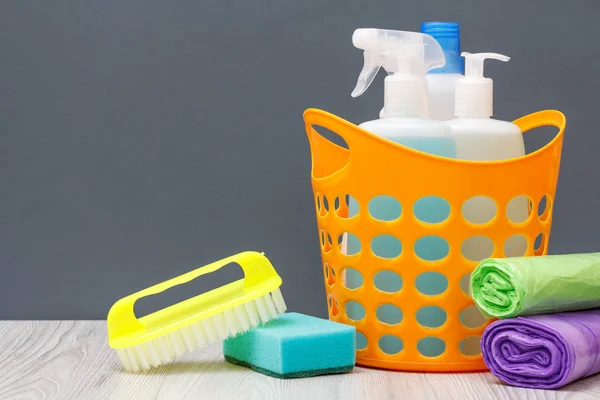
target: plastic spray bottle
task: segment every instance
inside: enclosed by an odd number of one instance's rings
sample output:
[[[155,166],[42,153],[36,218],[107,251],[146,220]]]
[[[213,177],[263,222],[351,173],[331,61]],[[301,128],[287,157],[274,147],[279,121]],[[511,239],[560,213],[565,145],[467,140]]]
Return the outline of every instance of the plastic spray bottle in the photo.
[[[384,118],[361,123],[360,127],[384,138],[421,151],[451,158],[456,158],[455,141],[447,124],[422,117],[423,104],[427,104],[427,85],[425,75],[430,69],[444,66],[444,54],[438,42],[429,35],[413,32],[373,29],[357,29],[353,35],[353,45],[364,51],[364,65],[351,96],[358,97],[368,88],[382,66],[388,73],[384,82]],[[435,223],[447,219],[450,211],[448,203],[439,197],[420,198],[413,208],[416,217],[424,222]],[[427,260],[437,260],[445,257],[449,250],[447,243],[440,243],[437,237],[425,237],[415,245],[416,255]],[[376,204],[371,201],[367,210],[360,210],[361,214],[367,212],[378,219],[391,220],[398,218],[397,200],[387,196],[378,196]],[[385,258],[395,258],[402,252],[402,244],[396,240],[374,241],[370,245],[374,255]],[[381,291],[394,292],[398,290],[397,283],[399,275],[392,271],[381,271],[375,278],[375,286]],[[448,284],[432,276],[424,276],[417,284],[417,289],[427,294],[442,293]],[[442,325],[444,316],[428,314],[426,325],[437,326]],[[389,343],[379,342],[381,350],[390,354],[396,353],[395,342]],[[381,321],[392,320],[398,317],[385,310],[377,315]],[[347,244],[347,254],[357,253],[356,244],[349,240]],[[352,200],[349,205],[351,216],[358,211],[358,205]],[[359,278],[347,273],[345,280],[354,285]],[[420,349],[422,353],[439,354],[439,349]],[[406,210],[414,205],[403,204]],[[349,313],[355,312],[350,308]]]
[[[483,53],[471,54],[464,51],[465,63],[465,76],[458,80],[456,86],[456,119],[447,122],[451,128],[456,141],[458,159],[481,161],[503,160],[523,156],[525,152],[523,136],[519,128],[513,123],[490,118],[493,114],[493,80],[484,76],[484,60],[491,59],[507,62],[509,57],[494,53]],[[471,222],[479,224],[491,221],[498,212],[498,205],[490,198],[479,196],[465,201],[462,211],[464,217]],[[514,222],[524,222],[528,216],[528,199],[524,196],[519,196],[509,202],[506,210],[508,218]],[[463,254],[469,258],[477,260],[489,256],[492,249],[489,242],[478,243],[474,241],[463,246]],[[508,239],[504,246],[505,256],[523,256],[527,248],[527,240],[522,236],[515,236]]]
[[[426,74],[430,69],[443,66],[445,62],[444,54],[439,44],[433,37],[421,33],[367,28],[355,30],[353,37],[354,47],[364,50],[364,65],[355,88],[352,93],[352,97],[358,97],[370,86],[381,66],[389,73],[384,82],[384,102],[385,114],[384,118],[365,122],[359,125],[364,129],[392,141],[429,153],[452,158],[456,156],[455,144],[450,130],[445,124],[423,117],[422,106],[428,102]]]

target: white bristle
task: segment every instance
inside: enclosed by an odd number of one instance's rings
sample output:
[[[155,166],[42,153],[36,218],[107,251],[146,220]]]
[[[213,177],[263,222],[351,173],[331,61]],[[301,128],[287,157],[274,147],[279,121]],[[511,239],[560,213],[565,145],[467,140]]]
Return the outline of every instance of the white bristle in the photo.
[[[260,324],[260,320],[254,301],[251,301],[244,304],[244,307],[249,319],[251,326],[252,327],[256,327]]]
[[[232,309],[228,310],[226,310],[223,314],[225,321],[226,319],[227,326],[227,330],[228,336],[235,336],[236,333],[241,331],[241,328],[240,328],[235,315]]]
[[[129,348],[130,349],[126,349],[128,358],[131,364],[132,369],[136,371],[140,369],[140,368],[135,356],[134,357],[133,349]]]
[[[146,343],[144,343],[137,347],[137,352],[136,356],[137,356],[140,363],[141,368],[145,370],[150,368],[149,356],[149,352],[147,348],[148,347]]]
[[[146,343],[147,347],[150,357],[150,364],[155,367],[161,364],[161,363],[160,359],[158,355],[157,348],[154,346],[149,345]]]
[[[170,333],[171,344],[172,343],[173,344],[173,348],[176,355],[177,356],[179,357],[185,354],[184,345],[182,340],[181,333],[178,331],[174,331]]]
[[[267,296],[267,297],[264,301],[267,311],[269,315],[269,319],[273,319],[277,318],[278,314],[271,296]]]
[[[174,358],[174,354],[172,350],[172,344],[165,338],[167,337],[159,337],[157,341],[158,345],[157,347],[160,349],[161,359],[162,361],[166,360],[170,361]]]
[[[267,308],[265,302],[264,297],[260,297],[254,300],[254,302],[257,308],[260,318],[262,324],[264,324],[269,321],[269,317],[267,312]]]
[[[228,336],[226,322],[223,316],[223,314],[215,314],[212,318],[215,326],[218,333],[219,340],[224,341]]]
[[[201,324],[192,324],[191,328],[195,336],[195,338],[199,348],[205,346],[207,343],[207,339],[205,333],[203,332],[203,328]]]
[[[240,332],[244,332],[250,329],[251,326],[247,314],[245,314],[244,309],[242,306],[238,306],[233,309],[233,310],[238,321],[240,325]]]
[[[180,330],[180,331],[182,335],[184,343],[185,343],[187,351],[191,352],[195,350],[196,346],[194,335],[190,328],[191,327],[185,327]]]
[[[126,349],[118,349],[117,352],[120,359],[124,368],[127,370],[134,370],[129,359]]]
[[[208,341],[209,343],[213,343],[217,341],[218,339],[217,333],[211,318],[204,319],[206,320],[201,321],[201,323],[207,335]]]
[[[281,292],[279,288],[278,288],[271,292],[271,294],[273,299],[278,313],[283,314],[287,309],[284,299]]]
[[[138,345],[126,348],[117,349],[117,353],[125,370],[136,372],[148,369],[171,362],[175,358],[201,347],[241,334],[252,328],[274,319],[286,311],[286,306],[280,290],[277,288],[271,293],[207,318],[168,334]]]

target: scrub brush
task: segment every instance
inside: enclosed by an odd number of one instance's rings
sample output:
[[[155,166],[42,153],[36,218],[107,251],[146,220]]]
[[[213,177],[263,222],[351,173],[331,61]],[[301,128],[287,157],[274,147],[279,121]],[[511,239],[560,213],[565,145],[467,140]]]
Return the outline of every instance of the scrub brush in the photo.
[[[107,318],[109,346],[116,350],[125,370],[136,372],[171,362],[174,358],[209,344],[233,337],[276,318],[285,312],[286,306],[279,288],[282,281],[272,265],[263,253],[248,251],[226,258],[138,292],[117,301],[111,308]],[[237,263],[243,268],[244,278],[178,303],[138,319],[134,313],[134,303],[140,298],[162,292],[174,286],[186,283],[200,276],[213,272],[230,263]]]

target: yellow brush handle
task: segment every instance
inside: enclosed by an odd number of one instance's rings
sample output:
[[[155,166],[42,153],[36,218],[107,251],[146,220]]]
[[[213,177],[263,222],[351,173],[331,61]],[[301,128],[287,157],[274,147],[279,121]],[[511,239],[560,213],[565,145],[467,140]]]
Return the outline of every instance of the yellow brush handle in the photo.
[[[145,327],[134,314],[134,305],[137,300],[144,297],[160,293],[175,286],[187,283],[198,277],[215,271],[231,263],[239,263],[244,273],[244,288],[248,288],[265,283],[274,279],[280,283],[281,279],[268,259],[261,253],[253,251],[247,251],[223,259],[142,290],[121,299],[116,302],[110,310],[107,319],[109,331],[109,337],[117,337]],[[175,307],[184,303],[182,302],[168,307]],[[164,310],[160,310],[150,315],[159,313]]]

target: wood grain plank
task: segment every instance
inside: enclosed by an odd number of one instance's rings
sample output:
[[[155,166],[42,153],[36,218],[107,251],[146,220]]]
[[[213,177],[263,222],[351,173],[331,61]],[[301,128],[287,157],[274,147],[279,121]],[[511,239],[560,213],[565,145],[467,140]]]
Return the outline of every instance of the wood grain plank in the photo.
[[[122,369],[115,353],[107,345],[105,321],[1,321],[0,326],[0,399],[92,400],[99,399],[177,399],[185,400],[208,399],[367,399],[530,399],[534,400],[561,399],[600,399],[600,375],[569,385],[559,391],[546,391],[515,388],[503,384],[488,373],[442,374],[406,373],[356,367],[352,373],[303,379],[281,380],[265,376],[244,368],[223,362],[220,345],[210,346],[180,359],[174,363],[142,374],[125,373]]]

